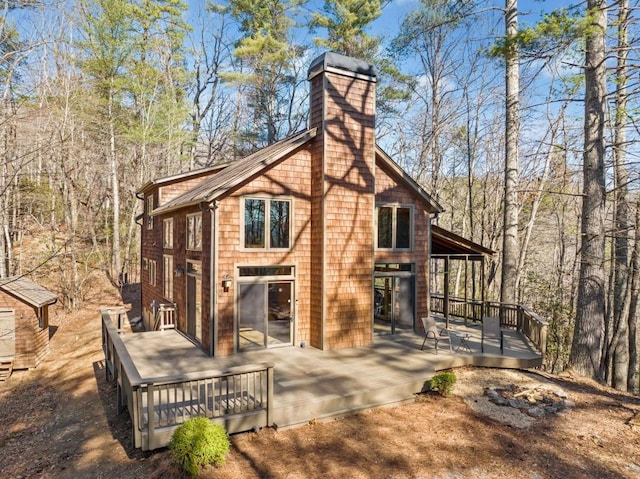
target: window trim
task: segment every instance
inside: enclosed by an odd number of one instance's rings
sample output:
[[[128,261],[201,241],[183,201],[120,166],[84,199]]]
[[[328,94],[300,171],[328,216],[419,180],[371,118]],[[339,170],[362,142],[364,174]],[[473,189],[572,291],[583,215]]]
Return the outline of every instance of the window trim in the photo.
[[[173,293],[174,287],[173,274],[174,276],[173,267],[173,255],[168,255],[164,254],[163,257],[163,282],[162,286],[163,290],[163,297],[169,301],[173,301]]]
[[[185,236],[186,234],[185,242],[185,249],[188,251],[202,251],[203,240],[202,223],[202,215],[201,211],[196,213],[191,213],[186,215],[185,224]],[[190,225],[189,223],[191,218],[195,218],[199,219],[199,232],[197,226],[195,231],[193,233],[195,237],[193,242],[190,241],[191,237]],[[194,221],[194,226],[198,225],[198,221]],[[197,239],[197,233],[199,233],[199,241]]]
[[[413,204],[395,203],[380,203],[375,205],[375,249],[378,251],[413,251],[414,247],[415,219],[415,207]],[[381,247],[378,245],[379,235],[379,213],[381,208],[392,208],[392,247]],[[399,209],[408,209],[410,222],[409,229],[409,247],[405,247],[401,248],[397,247],[397,214]]]
[[[248,195],[240,197],[240,250],[244,252],[285,251],[291,251],[294,246],[294,198],[287,196],[262,196]],[[264,227],[265,247],[247,247],[245,240],[245,200],[257,200],[265,202],[265,216]],[[288,246],[281,248],[271,247],[271,201],[280,201],[289,203]]]
[[[174,241],[174,222],[173,217],[169,218],[165,218],[163,221],[163,249],[173,249]],[[170,230],[170,234],[166,233]]]
[[[157,283],[157,261],[153,259],[149,259],[149,270],[148,277],[149,283],[150,285],[155,287]]]

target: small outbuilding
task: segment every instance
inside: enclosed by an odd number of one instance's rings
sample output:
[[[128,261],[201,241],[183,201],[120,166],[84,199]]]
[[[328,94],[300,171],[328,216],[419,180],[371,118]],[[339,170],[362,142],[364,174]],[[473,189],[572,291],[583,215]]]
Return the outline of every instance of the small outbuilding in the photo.
[[[57,302],[57,296],[53,293],[25,277],[15,276],[0,279],[0,360],[5,377],[10,374],[12,369],[26,369],[36,367],[49,352],[49,306]]]

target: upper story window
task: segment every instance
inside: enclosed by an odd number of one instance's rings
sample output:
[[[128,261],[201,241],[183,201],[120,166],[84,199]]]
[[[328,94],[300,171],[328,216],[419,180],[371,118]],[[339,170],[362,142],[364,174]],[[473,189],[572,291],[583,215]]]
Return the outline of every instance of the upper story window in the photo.
[[[146,199],[146,208],[147,228],[149,229],[153,229],[154,223],[154,219],[151,215],[152,212],[154,207],[153,196],[154,195],[149,195]]]
[[[377,249],[401,249],[408,250],[412,248],[413,226],[413,209],[411,206],[391,205],[385,205],[377,207]]]
[[[289,249],[291,234],[291,200],[245,198],[243,202],[244,210],[244,247],[251,249]]]
[[[163,219],[163,248],[168,249],[173,248],[173,218]]]
[[[202,249],[202,214],[200,213],[193,214],[187,215],[186,225],[187,231],[186,246],[187,250],[198,250],[198,251]]]

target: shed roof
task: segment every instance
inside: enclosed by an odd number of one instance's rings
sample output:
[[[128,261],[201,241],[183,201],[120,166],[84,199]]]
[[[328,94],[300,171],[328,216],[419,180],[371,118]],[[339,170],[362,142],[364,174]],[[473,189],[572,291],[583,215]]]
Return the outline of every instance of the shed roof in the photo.
[[[437,225],[432,225],[432,257],[443,256],[461,255],[476,256],[488,255],[491,256],[495,254],[495,251],[481,245],[456,234]]]
[[[0,290],[12,295],[21,300],[35,307],[41,307],[47,305],[54,304],[57,300],[57,295],[23,276],[14,276],[0,279]]]

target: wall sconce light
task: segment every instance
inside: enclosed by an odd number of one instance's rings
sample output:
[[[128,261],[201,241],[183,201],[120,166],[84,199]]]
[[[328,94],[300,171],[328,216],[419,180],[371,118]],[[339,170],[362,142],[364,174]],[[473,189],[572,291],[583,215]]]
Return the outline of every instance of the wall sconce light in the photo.
[[[225,292],[229,292],[228,291],[232,285],[232,281],[231,277],[227,274],[225,274],[222,281],[222,286]]]
[[[174,273],[176,277],[180,277],[183,276],[184,272],[183,268],[179,267],[176,267],[174,271]]]

